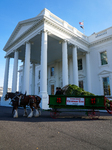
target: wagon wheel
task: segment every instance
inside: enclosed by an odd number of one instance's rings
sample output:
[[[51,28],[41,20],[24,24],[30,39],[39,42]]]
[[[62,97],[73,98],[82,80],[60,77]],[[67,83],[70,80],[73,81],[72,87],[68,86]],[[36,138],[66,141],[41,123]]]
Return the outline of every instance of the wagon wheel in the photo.
[[[89,118],[94,120],[99,118],[100,114],[100,112],[98,111],[90,110],[92,111],[88,111],[88,114]]]
[[[105,108],[109,114],[112,114],[112,103],[109,99],[109,104],[106,104],[106,98],[108,100],[105,96]]]
[[[53,110],[50,112],[50,116],[54,119],[56,119],[60,114],[60,112],[56,110],[54,112]]]

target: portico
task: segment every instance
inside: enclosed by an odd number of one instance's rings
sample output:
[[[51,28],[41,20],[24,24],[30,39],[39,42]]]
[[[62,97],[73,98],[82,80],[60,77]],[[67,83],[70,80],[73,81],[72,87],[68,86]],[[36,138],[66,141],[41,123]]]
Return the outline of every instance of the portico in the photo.
[[[70,83],[69,80],[69,65],[68,63],[70,59],[72,65],[73,75],[70,75],[70,79],[72,83],[78,86],[78,71],[77,56],[81,54],[85,53],[86,64],[86,68],[88,79],[88,91],[91,91],[90,78],[89,54],[88,51],[88,44],[87,37],[85,36],[81,33],[75,28],[71,26],[66,22],[62,20],[53,14],[48,10],[44,9],[39,15],[34,18],[19,22],[17,26],[6,44],[4,48],[4,51],[6,51],[6,63],[4,81],[3,97],[4,97],[7,91],[8,86],[8,82],[9,66],[10,58],[14,58],[13,76],[12,87],[12,92],[15,92],[17,89],[17,84],[18,60],[24,61],[23,62],[23,76],[22,87],[21,92],[29,94],[37,94],[35,91],[35,78],[37,78],[35,74],[35,66],[36,64],[40,65],[40,73],[41,71],[40,80],[40,95],[42,99],[41,107],[44,109],[48,109],[48,91],[47,87],[48,83],[48,65],[52,64],[54,62],[61,62],[62,66],[61,69],[62,73],[61,77],[62,81],[62,86],[64,86]],[[31,93],[30,92],[30,67],[32,67],[32,75],[31,79],[32,85]],[[6,103],[2,97],[2,106]],[[58,79],[60,78],[57,78],[57,84],[55,85],[59,86],[58,83]],[[82,38],[79,37],[81,36]]]

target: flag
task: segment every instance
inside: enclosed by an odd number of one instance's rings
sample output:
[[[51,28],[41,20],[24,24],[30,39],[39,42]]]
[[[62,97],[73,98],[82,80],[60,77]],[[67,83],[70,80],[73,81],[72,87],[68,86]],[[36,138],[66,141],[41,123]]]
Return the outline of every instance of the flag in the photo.
[[[79,26],[83,29],[85,28],[83,26]]]
[[[79,22],[80,25],[84,25],[83,22]]]

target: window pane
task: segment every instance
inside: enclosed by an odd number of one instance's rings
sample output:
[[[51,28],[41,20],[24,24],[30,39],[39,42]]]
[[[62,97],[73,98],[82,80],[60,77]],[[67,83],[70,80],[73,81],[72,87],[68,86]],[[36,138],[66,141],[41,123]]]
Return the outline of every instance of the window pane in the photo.
[[[51,76],[54,76],[54,67],[51,67]]]
[[[106,51],[101,53],[100,52],[101,60],[101,65],[103,65],[108,64],[107,57],[107,52]]]
[[[40,69],[38,73],[38,77],[40,80]]]
[[[104,95],[110,95],[111,94],[110,91],[110,86],[109,77],[105,77],[107,78],[103,78],[103,83]]]
[[[78,59],[78,70],[82,70],[82,59]]]
[[[40,85],[38,88],[38,95],[40,92]]]
[[[79,87],[83,89],[83,81],[79,81]]]

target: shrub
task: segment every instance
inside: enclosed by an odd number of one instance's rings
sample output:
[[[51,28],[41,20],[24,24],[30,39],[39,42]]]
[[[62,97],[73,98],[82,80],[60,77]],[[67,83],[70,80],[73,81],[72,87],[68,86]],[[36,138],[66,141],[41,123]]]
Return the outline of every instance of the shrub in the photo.
[[[68,85],[63,87],[62,89],[63,95],[76,95],[76,96],[80,95],[84,95],[84,96],[89,95],[92,96],[90,95],[95,96],[94,94],[83,90],[83,89],[77,86],[72,84],[73,85],[70,84]]]

